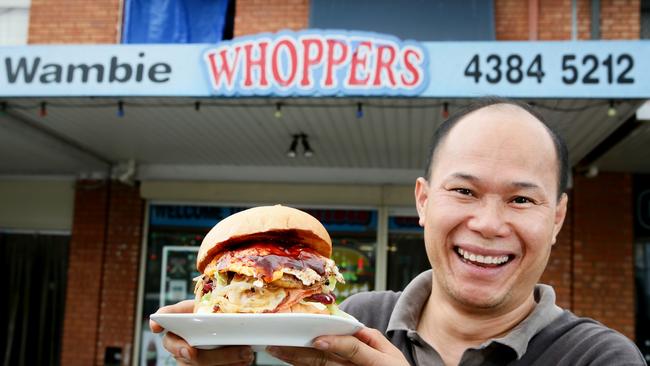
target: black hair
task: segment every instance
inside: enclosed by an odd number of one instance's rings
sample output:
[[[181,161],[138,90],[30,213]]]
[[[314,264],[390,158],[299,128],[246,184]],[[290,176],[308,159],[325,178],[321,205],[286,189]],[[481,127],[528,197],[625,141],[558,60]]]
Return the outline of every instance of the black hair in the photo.
[[[425,168],[425,178],[429,181],[431,172],[431,166],[434,160],[434,156],[438,147],[457,123],[470,113],[489,106],[499,104],[506,104],[515,106],[524,110],[533,116],[542,123],[548,132],[554,144],[558,162],[558,192],[557,197],[559,201],[562,194],[566,192],[568,186],[569,168],[569,158],[568,149],[564,140],[559,133],[552,128],[546,121],[542,114],[529,104],[524,102],[506,98],[498,97],[482,97],[455,113],[446,120],[437,128],[432,137]]]

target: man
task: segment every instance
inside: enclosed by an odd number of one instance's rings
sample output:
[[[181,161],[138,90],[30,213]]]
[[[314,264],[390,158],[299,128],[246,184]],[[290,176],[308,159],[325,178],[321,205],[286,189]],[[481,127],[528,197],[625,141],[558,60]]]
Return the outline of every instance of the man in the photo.
[[[555,295],[551,287],[537,284],[544,270],[566,214],[567,202],[568,159],[566,148],[560,137],[545,125],[540,117],[526,105],[509,100],[483,99],[443,123],[434,136],[425,176],[416,180],[415,195],[420,225],[424,227],[424,241],[432,270],[422,274],[412,281],[402,293],[373,292],[354,295],[340,306],[369,327],[351,337],[319,337],[312,348],[270,347],[269,352],[279,358],[297,365],[522,365],[646,365],[640,353],[627,338],[589,319],[580,318],[555,306]],[[197,352],[177,337],[168,334],[163,342],[170,352],[188,364],[233,364],[248,361],[250,348],[236,347]],[[160,309],[166,312],[191,310],[191,303]],[[160,327],[154,324],[152,330],[161,331]]]

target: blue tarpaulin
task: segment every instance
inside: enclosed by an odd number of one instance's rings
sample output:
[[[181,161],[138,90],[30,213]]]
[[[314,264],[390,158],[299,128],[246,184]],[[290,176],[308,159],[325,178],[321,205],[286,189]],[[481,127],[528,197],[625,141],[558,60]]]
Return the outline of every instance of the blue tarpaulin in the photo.
[[[229,0],[126,0],[125,4],[122,43],[215,43],[223,39]]]

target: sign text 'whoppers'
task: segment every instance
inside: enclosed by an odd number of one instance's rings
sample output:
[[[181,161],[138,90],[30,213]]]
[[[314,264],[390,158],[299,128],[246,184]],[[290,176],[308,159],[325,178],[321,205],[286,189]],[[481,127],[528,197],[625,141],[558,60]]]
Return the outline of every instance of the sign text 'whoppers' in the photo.
[[[218,95],[400,95],[417,95],[427,86],[427,52],[419,43],[410,41],[400,41],[393,37],[368,33],[333,31],[324,32],[305,31],[301,32],[282,32],[275,34],[264,34],[221,43],[205,51],[204,58],[213,94]]]

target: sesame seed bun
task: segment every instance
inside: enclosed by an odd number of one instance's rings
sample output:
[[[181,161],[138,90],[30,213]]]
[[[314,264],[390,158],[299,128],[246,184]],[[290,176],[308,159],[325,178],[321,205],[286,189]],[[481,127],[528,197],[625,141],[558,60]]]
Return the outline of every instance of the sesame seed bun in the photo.
[[[315,218],[307,213],[297,209],[280,205],[273,206],[261,206],[245,210],[232,215],[222,220],[210,230],[203,240],[197,256],[197,268],[201,274],[214,257],[229,247],[238,244],[258,240],[277,240],[288,242],[300,243],[315,250],[319,254],[329,258],[332,252],[332,244],[331,239],[324,226]]]

